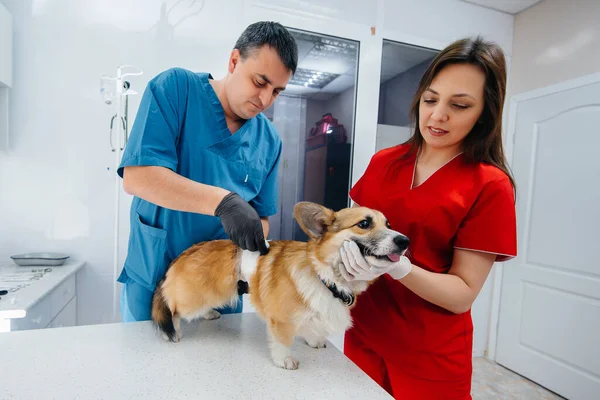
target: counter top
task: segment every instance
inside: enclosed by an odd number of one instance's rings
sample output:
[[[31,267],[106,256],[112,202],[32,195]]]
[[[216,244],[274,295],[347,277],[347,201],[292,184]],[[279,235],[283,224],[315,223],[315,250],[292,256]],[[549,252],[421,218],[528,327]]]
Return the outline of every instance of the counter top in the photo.
[[[1,296],[0,303],[0,318],[23,318],[27,315],[27,310],[37,303],[41,299],[73,274],[83,267],[84,262],[75,260],[67,260],[62,266],[19,266],[13,263],[4,263],[0,264],[0,281],[2,281],[2,276],[9,274],[30,272],[33,270],[43,270],[50,267],[51,272],[45,272],[41,278],[32,282],[26,287],[20,289],[15,292],[10,292],[6,295]]]
[[[277,368],[270,360],[265,323],[254,313],[223,315],[220,319],[210,321],[182,322],[182,339],[180,343],[166,342],[149,321],[13,332],[0,334],[0,345],[3,361],[0,365],[1,390],[3,399],[140,399],[245,399],[359,399],[364,400],[393,399],[386,392],[330,343],[323,349],[313,349],[298,340],[293,344],[292,353],[300,362],[299,369],[294,371]]]

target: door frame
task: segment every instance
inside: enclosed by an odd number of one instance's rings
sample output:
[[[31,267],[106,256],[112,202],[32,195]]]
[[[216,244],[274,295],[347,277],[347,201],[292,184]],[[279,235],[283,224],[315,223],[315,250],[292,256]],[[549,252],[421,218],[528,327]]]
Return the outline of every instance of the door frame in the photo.
[[[512,168],[513,162],[514,147],[516,135],[516,123],[518,108],[522,102],[562,92],[584,86],[600,82],[600,73],[594,73],[576,78],[555,83],[544,87],[521,93],[511,96],[510,103],[507,133],[506,150],[506,155],[508,163]],[[488,351],[487,358],[496,362],[497,342],[499,327],[499,319],[501,303],[501,295],[504,263],[498,263],[493,270],[492,300],[490,314],[490,326],[488,342]],[[510,260],[509,265],[514,262]]]

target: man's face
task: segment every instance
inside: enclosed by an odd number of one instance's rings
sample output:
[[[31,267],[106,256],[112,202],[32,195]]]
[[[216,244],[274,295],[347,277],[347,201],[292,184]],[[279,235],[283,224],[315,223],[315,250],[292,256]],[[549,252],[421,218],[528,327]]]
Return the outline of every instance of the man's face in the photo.
[[[269,46],[266,45],[249,53],[246,60],[242,60],[238,50],[233,50],[229,62],[229,69],[230,77],[226,85],[226,96],[232,113],[242,119],[249,119],[254,117],[271,106],[280,93],[284,90],[293,73],[284,65],[276,51]]]

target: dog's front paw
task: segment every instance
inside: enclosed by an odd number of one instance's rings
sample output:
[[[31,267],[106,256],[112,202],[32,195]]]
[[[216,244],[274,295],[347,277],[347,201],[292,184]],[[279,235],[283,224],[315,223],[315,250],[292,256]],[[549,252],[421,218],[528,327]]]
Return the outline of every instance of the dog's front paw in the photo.
[[[285,358],[281,359],[273,359],[273,361],[278,367],[283,368],[289,370],[297,370],[299,366],[299,361],[295,359],[291,356],[286,356]]]
[[[327,340],[323,338],[319,338],[321,339],[305,339],[305,343],[309,346],[316,349],[324,348],[328,347],[326,345]]]
[[[202,316],[202,317],[207,320],[214,320],[220,318],[221,314],[217,311],[215,310],[211,310],[207,312]]]

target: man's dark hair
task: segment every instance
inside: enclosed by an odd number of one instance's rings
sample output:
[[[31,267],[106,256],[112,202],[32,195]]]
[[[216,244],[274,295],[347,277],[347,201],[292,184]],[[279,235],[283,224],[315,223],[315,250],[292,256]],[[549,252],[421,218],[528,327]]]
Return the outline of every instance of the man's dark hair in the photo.
[[[238,39],[234,48],[239,50],[243,61],[254,51],[265,45],[269,46],[276,50],[283,64],[294,74],[296,70],[298,61],[298,48],[295,39],[287,29],[277,22],[265,21],[261,21],[252,24],[248,26]]]

